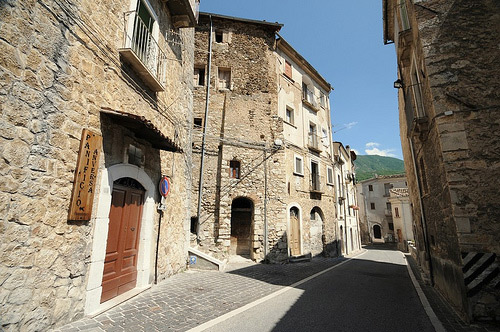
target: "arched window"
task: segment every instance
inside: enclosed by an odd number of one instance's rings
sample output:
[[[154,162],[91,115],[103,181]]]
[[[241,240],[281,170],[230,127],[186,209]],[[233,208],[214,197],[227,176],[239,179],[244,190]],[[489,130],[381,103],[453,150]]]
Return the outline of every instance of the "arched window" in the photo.
[[[240,161],[236,160],[231,160],[230,163],[230,177],[238,179],[240,178]]]

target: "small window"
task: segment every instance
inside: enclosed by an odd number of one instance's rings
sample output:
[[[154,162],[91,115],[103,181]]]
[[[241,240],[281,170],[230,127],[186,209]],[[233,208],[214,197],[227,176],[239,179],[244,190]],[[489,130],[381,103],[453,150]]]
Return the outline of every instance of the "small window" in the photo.
[[[370,203],[370,206],[371,210],[375,210],[375,203]]]
[[[143,152],[141,149],[131,144],[130,144],[128,148],[127,155],[128,153],[128,163],[131,164],[135,165],[140,167],[143,166],[145,160]]]
[[[373,191],[373,185],[369,185],[368,187],[369,191]]]
[[[285,60],[285,73],[284,71],[285,76],[289,78],[290,79],[292,79],[292,67],[291,63]]]
[[[399,208],[397,207],[395,207],[395,217],[399,217],[398,218],[400,217],[399,212]]]
[[[286,112],[285,121],[288,123],[293,125],[294,123],[294,109],[288,106],[286,108]]]
[[[231,79],[231,70],[228,68],[219,68],[218,71],[218,88],[221,89],[230,89]]]
[[[320,102],[322,107],[326,108],[326,97],[324,93],[322,92],[320,92]]]
[[[203,119],[201,118],[194,118],[193,121],[193,125],[194,129],[201,129],[203,121]]]
[[[333,185],[333,168],[328,166],[327,167],[327,184],[332,185]]]
[[[194,70],[194,85],[197,86],[204,86],[205,84],[205,71],[204,67],[195,67]]]
[[[299,175],[303,175],[303,161],[302,157],[296,156],[295,157],[295,162],[294,169],[294,173]]]
[[[388,223],[389,230],[392,230],[393,232],[394,228],[394,224],[392,223]]]
[[[196,216],[192,217],[191,218],[190,227],[190,231],[192,234],[196,234],[197,232],[197,228],[198,220]]]
[[[391,204],[392,203],[388,202],[386,204],[387,211],[388,209],[390,212],[391,208]]]
[[[218,43],[223,43],[224,41],[224,35],[223,31],[219,30],[216,30],[215,33],[215,41]]]
[[[238,179],[240,178],[240,161],[235,160],[231,160],[230,163],[230,177]]]

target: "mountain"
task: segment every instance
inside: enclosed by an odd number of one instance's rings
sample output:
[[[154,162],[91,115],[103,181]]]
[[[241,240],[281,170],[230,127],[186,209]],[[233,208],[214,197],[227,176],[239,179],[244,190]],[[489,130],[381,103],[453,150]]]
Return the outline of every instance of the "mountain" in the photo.
[[[405,172],[403,159],[402,160],[396,158],[379,156],[377,155],[358,155],[356,160],[354,161],[356,173],[356,180],[361,181],[372,178],[376,175],[385,175],[402,174]]]

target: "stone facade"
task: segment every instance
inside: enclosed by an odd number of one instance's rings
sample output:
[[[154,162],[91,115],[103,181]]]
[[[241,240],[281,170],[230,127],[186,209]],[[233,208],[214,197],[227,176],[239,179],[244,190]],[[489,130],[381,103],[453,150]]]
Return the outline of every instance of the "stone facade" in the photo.
[[[100,2],[47,0],[22,2],[4,1],[0,4],[0,107],[1,113],[0,126],[0,231],[2,235],[0,267],[0,329],[7,331],[41,331],[64,324],[102,309],[106,302],[100,303],[110,206],[114,181],[123,178],[132,178],[144,188],[144,196],[137,259],[137,288],[147,287],[154,279],[155,250],[158,250],[158,280],[185,269],[188,243],[189,209],[191,202],[191,149],[190,126],[192,115],[192,78],[194,34],[192,28],[175,29],[170,22],[182,26],[178,13],[169,11],[163,2],[152,0],[146,3],[155,21],[153,32],[166,56],[165,73],[159,78],[162,90],[152,87],[124,57],[121,51],[131,16],[123,14],[137,8],[137,1]],[[92,215],[90,221],[67,221],[68,212],[82,129],[88,129],[103,137],[103,141]],[[160,198],[156,185],[163,174],[169,176],[172,184],[170,195],[166,199],[167,210],[163,213],[158,248],[157,241],[160,214],[155,210]],[[143,154],[136,161],[131,163],[132,146]]]
[[[360,204],[360,218],[362,223],[366,225],[364,228],[368,231],[367,237],[370,243],[397,242],[397,229],[394,222],[394,208],[391,203],[390,198],[390,190],[394,188],[402,189],[407,187],[406,176],[401,175],[380,176],[360,182],[357,186],[358,190],[358,197]]]
[[[285,40],[275,34],[282,28],[280,24],[249,20],[212,14],[202,14],[196,31],[194,108],[195,116],[193,139],[193,183],[194,197],[198,193],[203,127],[206,121],[203,185],[200,219],[196,226],[197,209],[193,204],[191,245],[219,259],[225,259],[234,254],[240,254],[256,260],[285,261],[291,256],[323,253],[325,246],[324,229],[330,229],[328,236],[336,240],[333,184],[326,184],[327,166],[332,168],[330,114],[328,98],[330,86]],[[208,122],[205,118],[210,19],[213,25],[213,35]],[[291,251],[291,214],[296,222],[294,230],[297,235],[294,252]],[[303,101],[303,83],[306,77],[311,93],[309,103]],[[309,146],[310,121],[316,125],[313,150]],[[247,226],[242,235],[237,228],[241,219]],[[316,185],[313,189],[311,167],[315,167]],[[288,110],[295,112],[295,121],[291,120]],[[296,170],[296,158],[300,159],[301,169]],[[325,140],[321,139],[322,129],[325,133]]]
[[[398,58],[399,78],[402,87],[399,91],[401,137],[416,230],[416,242],[421,266],[426,270],[435,286],[466,320],[500,320],[499,263],[500,225],[498,221],[498,194],[500,167],[497,151],[500,144],[498,132],[498,117],[500,94],[495,87],[500,73],[500,66],[494,55],[498,53],[499,7],[494,1],[405,1],[385,0],[384,5],[384,41],[395,43]]]
[[[354,162],[356,159],[356,153],[352,151],[348,145],[344,147],[342,143],[338,142],[333,142],[334,158],[334,181],[336,189],[336,194],[335,207],[337,218],[337,225],[339,253],[348,254],[361,250],[361,234],[360,211],[358,195],[358,189],[356,186],[356,178]]]

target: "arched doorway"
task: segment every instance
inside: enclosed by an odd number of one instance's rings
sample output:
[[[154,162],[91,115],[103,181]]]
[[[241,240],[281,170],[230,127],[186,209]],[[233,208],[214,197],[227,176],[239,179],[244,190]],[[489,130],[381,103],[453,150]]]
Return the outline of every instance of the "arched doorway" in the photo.
[[[290,250],[292,256],[301,256],[301,245],[300,238],[301,240],[300,227],[300,220],[299,213],[300,213],[298,208],[294,206],[294,207],[290,208]]]
[[[252,201],[246,198],[241,197],[233,200],[231,208],[231,241],[230,254],[246,256],[250,257],[251,251],[251,236],[253,213],[254,206]]]
[[[310,212],[310,226],[309,230],[310,236],[310,247],[311,253],[315,255],[321,253],[324,249],[324,240],[323,236],[324,232],[324,222],[323,213],[321,209],[316,206]]]
[[[381,237],[381,229],[379,225],[375,225],[373,226],[373,230],[374,238],[377,239],[381,239],[382,235]]]
[[[109,216],[109,223],[103,274],[102,283],[101,303],[135,288],[137,279],[137,262],[140,230],[145,191],[144,187],[137,181],[131,178],[125,177],[114,181]]]

